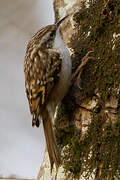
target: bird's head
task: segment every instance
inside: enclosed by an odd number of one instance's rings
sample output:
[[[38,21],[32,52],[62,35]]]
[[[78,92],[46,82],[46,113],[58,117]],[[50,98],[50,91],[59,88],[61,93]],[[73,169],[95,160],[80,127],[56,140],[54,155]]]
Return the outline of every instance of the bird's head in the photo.
[[[49,25],[44,28],[43,28],[39,31],[41,36],[41,41],[40,42],[43,48],[51,48],[52,47],[56,36],[56,32],[62,23],[69,15],[66,16],[56,23],[52,25]]]

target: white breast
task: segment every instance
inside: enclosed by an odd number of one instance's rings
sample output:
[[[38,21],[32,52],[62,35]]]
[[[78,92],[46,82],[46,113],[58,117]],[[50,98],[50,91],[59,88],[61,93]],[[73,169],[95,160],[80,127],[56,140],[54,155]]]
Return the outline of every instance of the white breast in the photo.
[[[70,54],[64,43],[64,41],[63,41],[59,32],[59,30],[57,30],[56,34],[56,38],[54,44],[54,48],[58,49],[60,51],[62,58],[62,64],[60,77],[59,82],[57,88],[57,93],[58,99],[56,96],[57,101],[61,101],[62,99],[65,95],[68,89],[70,84],[71,72],[72,66],[71,61]]]
[[[54,115],[56,107],[63,98],[67,92],[70,85],[71,74],[72,66],[71,61],[70,54],[63,41],[60,35],[59,30],[57,30],[56,35],[56,36],[53,48],[59,51],[62,57],[62,64],[60,76],[59,81],[56,87],[52,93],[51,98],[48,104],[47,105],[48,110],[52,118],[53,121],[54,119]]]

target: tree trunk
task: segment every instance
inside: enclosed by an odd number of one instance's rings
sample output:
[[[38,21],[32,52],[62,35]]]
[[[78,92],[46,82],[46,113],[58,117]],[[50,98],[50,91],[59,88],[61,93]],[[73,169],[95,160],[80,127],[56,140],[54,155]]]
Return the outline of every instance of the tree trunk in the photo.
[[[79,65],[85,62],[85,64],[80,72],[78,71],[70,88],[68,93],[58,108],[55,123],[55,128],[57,143],[61,150],[62,165],[59,169],[56,177],[55,167],[51,176],[50,174],[50,165],[47,150],[45,153],[45,157],[38,176],[38,179],[43,180],[51,179],[64,180],[76,178],[82,180],[92,179],[95,180],[111,180],[113,179],[118,180],[120,177],[120,58],[119,54],[120,50],[120,37],[118,25],[120,21],[120,16],[117,8],[120,7],[120,3],[116,0],[92,0],[88,1],[80,0],[55,0],[54,3],[55,17],[57,21],[62,18],[67,14],[74,13],[74,15],[67,19],[65,23],[61,27],[61,33],[66,44],[70,48],[74,73]]]

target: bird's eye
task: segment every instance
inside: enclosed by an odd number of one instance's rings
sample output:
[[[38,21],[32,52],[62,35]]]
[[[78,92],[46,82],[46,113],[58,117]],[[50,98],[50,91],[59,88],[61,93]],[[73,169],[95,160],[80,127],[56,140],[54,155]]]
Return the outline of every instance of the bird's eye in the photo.
[[[51,32],[50,37],[54,37],[54,32]]]

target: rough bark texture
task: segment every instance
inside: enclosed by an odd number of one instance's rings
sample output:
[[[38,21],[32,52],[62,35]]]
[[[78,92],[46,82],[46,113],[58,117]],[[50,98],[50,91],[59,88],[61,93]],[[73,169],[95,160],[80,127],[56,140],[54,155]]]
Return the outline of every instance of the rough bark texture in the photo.
[[[120,48],[119,44],[120,42],[119,26],[120,20],[120,13],[117,7],[120,7],[120,3],[115,0],[90,0],[90,5],[86,0],[82,5],[82,0],[55,0],[54,5],[56,21],[71,12],[75,12],[75,15],[70,17],[61,28],[61,32],[66,43],[71,50],[72,55],[73,71],[88,57],[88,60],[82,72],[78,73],[68,93],[58,108],[55,124],[56,137],[58,145],[61,150],[62,166],[58,171],[57,180],[76,179],[85,180],[89,179],[98,180],[116,180],[120,179],[120,156],[119,158],[120,150],[120,54],[119,56]],[[45,156],[39,175],[39,180],[55,179],[55,168],[52,175],[50,175],[50,168],[48,156],[46,151]],[[91,57],[85,56],[89,51],[95,52],[88,55]]]
[[[26,179],[22,178],[24,179],[18,178],[15,177],[15,176],[11,176],[6,178],[0,177],[0,180],[35,180],[33,179]]]

